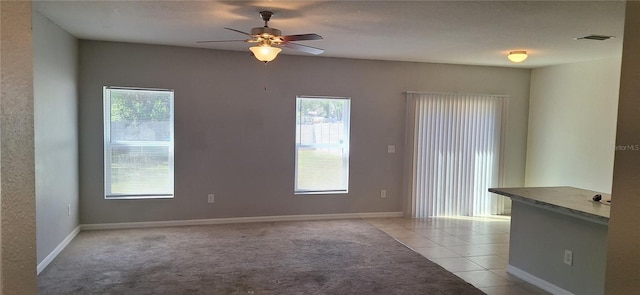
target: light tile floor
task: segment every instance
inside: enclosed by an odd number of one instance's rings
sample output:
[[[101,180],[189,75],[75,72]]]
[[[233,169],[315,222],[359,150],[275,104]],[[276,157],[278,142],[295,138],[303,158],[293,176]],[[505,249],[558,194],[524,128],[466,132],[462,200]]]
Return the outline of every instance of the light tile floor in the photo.
[[[447,218],[443,217],[423,219],[395,218],[372,218],[367,221],[407,246],[490,295],[514,294],[519,295],[544,294],[548,293],[509,274],[505,270],[508,262],[509,246],[510,216],[496,216],[494,217],[465,217]]]

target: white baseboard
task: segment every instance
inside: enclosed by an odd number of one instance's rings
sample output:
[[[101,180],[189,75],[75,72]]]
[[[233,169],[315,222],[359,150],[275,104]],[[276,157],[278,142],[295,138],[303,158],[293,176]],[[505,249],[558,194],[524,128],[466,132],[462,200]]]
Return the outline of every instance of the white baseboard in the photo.
[[[545,280],[539,278],[525,271],[511,265],[507,265],[506,271],[511,274],[527,282],[555,295],[576,295],[568,291]]]
[[[54,260],[69,243],[73,240],[80,231],[81,230],[81,226],[79,225],[48,255],[37,265],[37,274],[39,274]]]
[[[209,225],[214,224],[244,223],[257,222],[299,221],[324,220],[362,218],[377,218],[400,217],[404,216],[402,212],[375,212],[373,213],[354,213],[332,214],[289,215],[275,216],[244,217],[230,218],[201,219],[187,220],[162,221],[142,222],[114,223],[92,224],[85,224],[81,225],[81,230],[95,230],[116,229],[139,228],[175,226]]]

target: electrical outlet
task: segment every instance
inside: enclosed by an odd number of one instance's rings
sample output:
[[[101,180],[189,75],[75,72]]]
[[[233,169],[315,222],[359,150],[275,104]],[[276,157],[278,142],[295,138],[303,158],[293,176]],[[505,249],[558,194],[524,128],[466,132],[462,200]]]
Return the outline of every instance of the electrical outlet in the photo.
[[[213,194],[208,194],[208,203],[214,203],[214,199],[215,195]]]
[[[572,265],[573,255],[572,251],[566,250],[565,249],[564,256],[564,263],[571,266]]]
[[[380,193],[380,197],[382,198],[386,198],[387,194],[387,191],[385,190],[381,190]]]

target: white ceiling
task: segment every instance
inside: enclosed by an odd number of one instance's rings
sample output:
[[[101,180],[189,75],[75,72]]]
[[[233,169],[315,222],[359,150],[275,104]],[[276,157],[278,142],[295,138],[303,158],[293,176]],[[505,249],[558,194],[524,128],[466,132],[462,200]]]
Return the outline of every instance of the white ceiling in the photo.
[[[326,49],[321,56],[385,60],[521,67],[529,68],[621,56],[624,19],[624,1],[225,1],[35,1],[33,8],[79,39],[104,40],[248,51],[249,44],[242,42],[195,44],[200,40],[227,40],[246,39],[244,35],[223,29],[229,27],[248,32],[252,27],[263,26],[258,11],[270,10],[275,13],[268,26],[280,29],[284,35],[315,33],[324,36],[324,40],[302,41],[297,43]],[[528,50],[530,57],[521,64],[510,63],[505,57],[510,50]],[[608,41],[573,40],[589,34],[610,35],[618,37]],[[284,49],[282,54],[306,54]]]

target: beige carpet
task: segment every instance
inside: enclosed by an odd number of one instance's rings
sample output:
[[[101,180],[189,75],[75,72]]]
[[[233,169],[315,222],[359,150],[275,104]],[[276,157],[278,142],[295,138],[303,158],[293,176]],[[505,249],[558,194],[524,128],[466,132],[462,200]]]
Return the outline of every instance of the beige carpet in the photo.
[[[257,223],[81,232],[70,244],[38,277],[39,294],[275,294],[484,294],[478,289],[414,252],[363,220],[333,220],[323,221]]]

